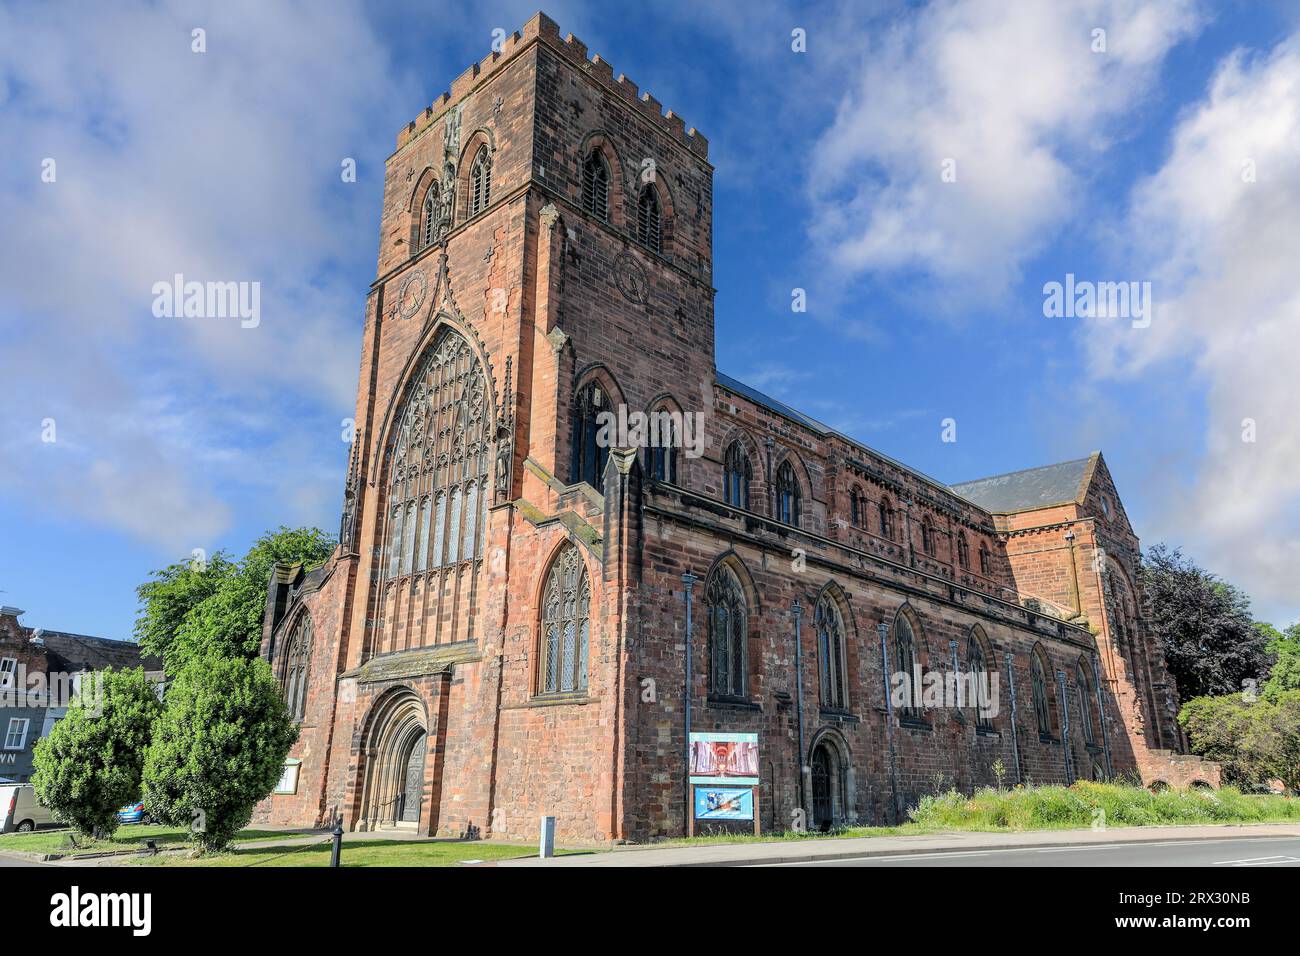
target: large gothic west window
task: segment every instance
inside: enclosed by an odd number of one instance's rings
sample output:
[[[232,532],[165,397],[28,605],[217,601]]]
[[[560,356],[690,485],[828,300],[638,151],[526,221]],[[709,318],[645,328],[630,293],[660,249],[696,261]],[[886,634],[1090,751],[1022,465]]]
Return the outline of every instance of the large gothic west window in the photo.
[[[847,705],[847,686],[845,660],[845,636],[843,620],[837,602],[828,595],[824,595],[817,604],[814,617],[818,640],[819,668],[822,706],[833,709],[844,709]]]
[[[382,577],[380,587],[385,633],[380,649],[394,650],[473,637],[473,615],[486,526],[488,500],[489,430],[486,380],[477,357],[461,335],[445,329],[425,355],[400,410],[387,458],[388,495],[380,570]]]
[[[540,693],[565,693],[585,691],[588,685],[588,665],[590,626],[590,586],[585,566],[576,547],[570,544],[556,558],[547,579],[543,600],[539,686]]]
[[[609,452],[608,446],[598,441],[600,429],[598,418],[601,412],[609,410],[609,397],[598,382],[590,382],[579,391],[575,398],[572,419],[572,483],[585,481],[598,490],[602,488],[603,473]]]
[[[727,448],[724,458],[724,497],[728,505],[748,510],[750,506],[750,485],[753,475],[752,465],[749,457],[740,441],[733,441]]]
[[[710,668],[709,677],[709,690],[711,695],[717,697],[741,698],[747,695],[747,662],[746,658],[747,624],[747,606],[743,590],[735,573],[723,563],[715,569],[705,588],[705,604],[707,619]]]
[[[299,617],[288,637],[282,659],[281,679],[284,689],[284,698],[291,717],[295,720],[302,720],[305,713],[312,635],[312,623],[310,615],[304,612]]]

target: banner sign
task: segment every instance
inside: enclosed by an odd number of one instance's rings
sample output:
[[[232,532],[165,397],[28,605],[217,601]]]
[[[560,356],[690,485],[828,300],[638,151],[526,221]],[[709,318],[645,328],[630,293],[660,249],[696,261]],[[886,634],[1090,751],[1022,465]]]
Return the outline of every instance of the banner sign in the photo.
[[[754,733],[694,733],[690,734],[690,761],[689,774],[692,784],[742,786],[758,786],[759,780],[758,736]]]
[[[694,790],[695,804],[695,820],[702,822],[717,820],[737,820],[750,821],[754,819],[754,790],[750,787],[726,787],[696,786]]]

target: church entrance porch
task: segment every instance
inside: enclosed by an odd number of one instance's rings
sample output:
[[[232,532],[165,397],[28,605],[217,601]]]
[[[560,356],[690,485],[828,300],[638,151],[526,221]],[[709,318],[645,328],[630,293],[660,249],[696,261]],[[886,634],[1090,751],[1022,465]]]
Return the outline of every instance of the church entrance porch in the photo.
[[[362,797],[355,829],[368,831],[382,829],[416,830],[429,828],[430,788],[426,773],[429,744],[428,725],[425,706],[415,693],[405,688],[397,688],[380,699],[374,706],[362,752]]]

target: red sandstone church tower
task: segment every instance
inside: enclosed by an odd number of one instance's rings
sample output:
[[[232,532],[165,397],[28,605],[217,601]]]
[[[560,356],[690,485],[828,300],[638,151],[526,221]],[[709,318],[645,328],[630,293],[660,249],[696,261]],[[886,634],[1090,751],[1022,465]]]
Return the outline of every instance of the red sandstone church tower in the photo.
[[[1020,779],[1047,782],[1146,771],[1147,751],[1178,749],[1163,693],[1175,693],[1117,584],[1077,568],[1103,537],[1137,547],[1131,528],[1095,518],[1093,483],[1078,483],[1069,515],[982,500],[980,482],[951,489],[715,371],[712,258],[712,175],[706,139],[540,13],[401,131],[386,168],[377,275],[367,297],[353,444],[338,551],[320,569],[278,568],[269,593],[263,647],[301,728],[281,788],[258,808],[259,820],[312,826],[340,815],[348,829],[405,828],[432,834],[533,838],[539,815],[556,815],[561,840],[605,841],[679,834],[686,830],[686,694],[697,731],[755,735],[759,826],[782,830],[802,808],[814,826],[894,820],[938,779],[964,790],[991,783],[1000,765]],[[911,676],[984,672],[1003,680],[993,711],[886,707],[884,659]],[[602,412],[668,413],[679,430],[668,448],[603,441],[596,425]],[[686,687],[687,639],[695,665]]]

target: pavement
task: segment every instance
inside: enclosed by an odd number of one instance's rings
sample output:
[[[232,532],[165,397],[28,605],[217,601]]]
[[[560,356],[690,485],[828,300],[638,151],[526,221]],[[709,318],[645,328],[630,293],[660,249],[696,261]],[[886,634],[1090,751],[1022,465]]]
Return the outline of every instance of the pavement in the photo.
[[[1261,824],[1251,825],[1146,827],[996,833],[948,832],[924,835],[838,839],[820,838],[766,842],[619,848],[611,852],[556,857],[544,860],[535,857],[491,863],[503,867],[627,867],[820,865],[1025,865],[1042,866],[1211,865],[1247,859],[1279,858],[1279,865],[1300,864],[1300,824]]]

